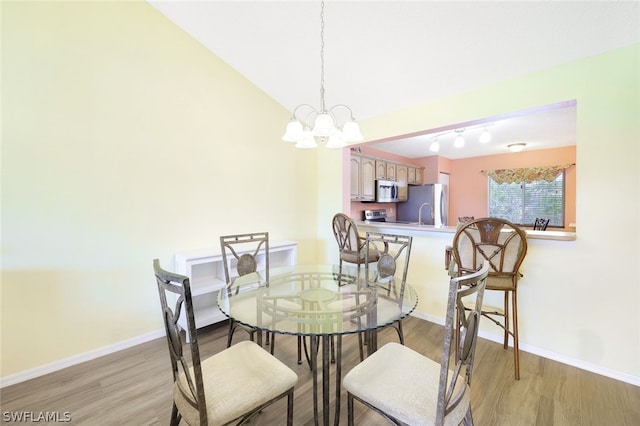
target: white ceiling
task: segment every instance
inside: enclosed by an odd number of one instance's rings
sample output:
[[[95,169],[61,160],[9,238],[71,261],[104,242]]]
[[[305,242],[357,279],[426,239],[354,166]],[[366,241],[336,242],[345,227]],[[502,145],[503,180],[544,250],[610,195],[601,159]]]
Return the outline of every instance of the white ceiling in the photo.
[[[325,5],[325,95],[327,107],[340,103],[350,106],[357,119],[370,118],[526,74],[640,42],[640,1],[422,1],[350,1],[328,0]],[[161,1],[149,0],[150,4],[290,111],[303,102],[320,107],[320,1]],[[541,126],[518,115],[517,124],[502,120],[489,127],[494,139],[489,145],[514,138],[523,139],[522,132],[500,133],[515,126],[529,129],[528,148],[543,148],[546,141],[557,146],[575,143],[575,110],[565,107],[554,110],[561,113],[558,119],[548,111],[537,114],[546,124]],[[395,152],[408,157],[431,155],[427,143],[404,143],[407,149],[400,151],[401,144],[394,145]],[[439,154],[452,158],[477,155],[469,151],[472,129],[467,127],[468,140],[464,153],[447,154],[442,140]],[[573,140],[567,135],[570,129],[574,134]]]

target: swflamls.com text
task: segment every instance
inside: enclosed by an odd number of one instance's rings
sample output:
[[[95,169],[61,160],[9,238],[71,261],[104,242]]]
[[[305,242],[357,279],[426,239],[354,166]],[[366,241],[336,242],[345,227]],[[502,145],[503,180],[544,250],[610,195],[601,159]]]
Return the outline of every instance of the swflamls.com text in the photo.
[[[65,423],[71,421],[71,412],[47,411],[36,412],[30,411],[6,411],[2,413],[3,421],[8,423],[11,422],[54,422]]]

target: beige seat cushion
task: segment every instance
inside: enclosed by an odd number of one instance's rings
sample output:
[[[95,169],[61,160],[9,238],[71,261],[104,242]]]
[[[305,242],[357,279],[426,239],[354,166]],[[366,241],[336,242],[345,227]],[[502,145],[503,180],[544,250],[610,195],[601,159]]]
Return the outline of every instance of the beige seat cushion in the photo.
[[[490,275],[487,281],[486,288],[489,290],[512,290],[516,288],[514,284],[514,280],[509,277],[496,277]]]
[[[360,252],[352,252],[344,251],[340,253],[340,256],[343,261],[356,264],[359,263],[364,263],[365,259],[365,252],[364,250]],[[379,257],[378,253],[374,249],[370,249],[369,252],[369,259],[368,257],[370,263],[378,261]]]
[[[204,360],[201,365],[202,369],[206,402],[208,406],[207,412],[209,425],[221,425],[237,418],[243,414],[283,393],[295,385],[297,381],[297,374],[255,343],[247,341],[238,343],[223,351]],[[179,411],[186,422],[191,425],[199,424],[199,416],[197,410],[192,407],[175,384],[174,389],[174,399]],[[180,378],[186,387],[185,377],[181,374]]]
[[[354,395],[404,423],[412,425],[430,425],[435,423],[440,370],[440,364],[435,362],[408,348],[397,343],[388,343],[355,367],[346,375],[343,381],[344,388]],[[470,393],[468,388],[463,398],[459,404],[445,419],[444,425],[458,425],[464,418],[470,403]]]

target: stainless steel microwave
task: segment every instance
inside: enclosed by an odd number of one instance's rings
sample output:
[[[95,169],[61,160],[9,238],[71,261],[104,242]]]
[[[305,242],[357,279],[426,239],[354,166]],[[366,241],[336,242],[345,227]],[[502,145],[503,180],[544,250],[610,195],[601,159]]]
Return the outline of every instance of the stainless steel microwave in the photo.
[[[375,190],[376,198],[376,202],[382,203],[393,202],[398,202],[398,182],[389,180],[376,180],[376,192]]]

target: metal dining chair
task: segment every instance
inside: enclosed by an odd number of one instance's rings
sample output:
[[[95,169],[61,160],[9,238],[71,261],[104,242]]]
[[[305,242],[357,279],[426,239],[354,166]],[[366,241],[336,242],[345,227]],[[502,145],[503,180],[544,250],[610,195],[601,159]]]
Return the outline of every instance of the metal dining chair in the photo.
[[[162,270],[159,260],[155,258],[153,265],[161,306],[173,376],[173,404],[170,425],[177,426],[183,418],[189,425],[210,425],[245,424],[272,403],[287,397],[287,426],[293,426],[294,387],[297,382],[297,374],[254,342],[246,341],[240,342],[208,358],[201,361],[189,277]],[[183,314],[186,319],[186,330],[179,324],[179,319]]]
[[[356,400],[379,413],[396,425],[473,425],[470,387],[483,297],[489,271],[489,263],[485,262],[480,271],[450,279],[446,313],[443,352],[439,363],[407,347],[394,342],[388,343],[355,367],[344,377],[343,386],[347,392],[348,425],[353,426]],[[460,330],[461,342],[459,346],[455,345],[454,330]],[[465,310],[464,303],[474,306],[469,310]]]
[[[455,234],[451,248],[453,259],[450,265],[450,274],[454,276],[463,276],[476,271],[485,261],[489,261],[490,269],[486,290],[504,292],[503,307],[484,306],[482,310],[483,315],[501,328],[504,333],[503,343],[504,349],[508,348],[509,336],[513,337],[514,357],[514,373],[516,381],[520,379],[517,293],[517,289],[521,275],[520,268],[527,253],[527,238],[525,232],[519,227],[504,219],[491,217],[477,219],[460,226]]]
[[[220,241],[227,291],[237,291],[239,286],[234,283],[235,277],[244,277],[257,273],[259,262],[264,266],[263,276],[256,276],[256,279],[267,284],[269,279],[269,234],[267,232],[241,234],[220,236]],[[253,342],[255,334],[262,332],[254,328],[238,324],[230,318],[227,347],[231,346],[233,336],[237,328],[241,328],[248,332]],[[273,354],[275,345],[274,336],[267,334],[265,343],[271,346],[271,353]],[[259,343],[262,342],[261,334],[259,334]]]
[[[534,230],[536,230],[545,231],[550,221],[550,219],[546,218],[536,218],[534,222],[533,229]]]
[[[412,236],[396,234],[372,232],[367,232],[365,242],[365,282],[369,285],[375,285],[379,287],[380,304],[384,303],[386,299],[393,301],[402,300],[406,284],[412,244]],[[400,343],[404,345],[404,336],[402,328],[402,320],[392,325],[396,329]],[[362,338],[360,334],[360,356],[362,361],[364,355]],[[374,265],[369,258],[372,253],[377,260]]]
[[[365,253],[364,249],[366,245],[365,239],[361,236],[355,223],[350,217],[343,213],[338,213],[333,216],[332,223],[333,232],[337,242],[339,250],[339,265],[342,271],[343,262],[355,264],[359,267],[366,262],[377,262],[379,255],[375,252]]]

